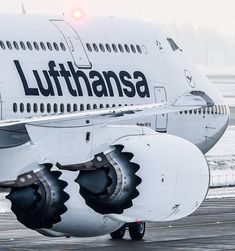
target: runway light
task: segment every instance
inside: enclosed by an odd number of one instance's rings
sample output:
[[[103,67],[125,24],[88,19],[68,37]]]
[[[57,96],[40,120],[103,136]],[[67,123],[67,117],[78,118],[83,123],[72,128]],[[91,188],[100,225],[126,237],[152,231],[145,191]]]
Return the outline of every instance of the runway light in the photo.
[[[79,20],[83,17],[83,13],[79,10],[75,10],[73,14],[74,19]]]

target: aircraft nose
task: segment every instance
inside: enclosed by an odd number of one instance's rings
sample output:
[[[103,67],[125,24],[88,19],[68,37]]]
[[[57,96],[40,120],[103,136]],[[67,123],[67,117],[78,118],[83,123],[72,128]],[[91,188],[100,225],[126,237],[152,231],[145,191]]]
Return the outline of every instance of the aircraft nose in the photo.
[[[204,154],[206,153],[218,142],[225,132],[229,124],[230,111],[228,106],[224,104],[222,104],[222,106],[220,101],[220,105],[216,105],[216,104],[212,107],[208,109],[205,118],[207,117],[208,118],[206,123],[205,132],[205,138],[198,146]]]

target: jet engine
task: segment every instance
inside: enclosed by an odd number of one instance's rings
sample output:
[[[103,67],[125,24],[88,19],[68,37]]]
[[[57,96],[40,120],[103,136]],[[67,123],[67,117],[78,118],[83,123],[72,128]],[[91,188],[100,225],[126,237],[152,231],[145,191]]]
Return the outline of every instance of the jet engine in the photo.
[[[48,164],[44,168],[37,172],[30,172],[23,175],[19,176],[16,182],[12,186],[11,191],[7,197],[11,201],[12,205],[11,209],[15,214],[19,222],[20,222],[27,227],[32,229],[47,228],[51,228],[55,224],[61,221],[61,215],[65,213],[68,210],[64,204],[69,199],[69,195],[64,192],[64,188],[68,185],[65,181],[59,180],[60,175],[61,177],[61,172],[57,171],[51,171],[52,165]]]
[[[85,200],[87,205],[100,214],[114,214],[117,219],[121,219],[120,215],[128,217],[130,221],[138,219],[141,220],[151,221],[174,220],[189,215],[198,208],[203,201],[207,193],[209,185],[209,172],[207,163],[203,155],[197,147],[185,140],[174,136],[168,135],[155,134],[153,135],[129,136],[120,139],[113,143],[116,149],[106,154],[102,153],[95,156],[94,161],[85,164],[93,170],[85,171],[80,171],[77,181],[80,186],[80,193]]]
[[[39,164],[30,172],[19,176],[15,182],[2,182],[0,186],[11,187],[11,192],[7,197],[12,203],[12,210],[16,215],[18,220],[27,227],[48,235],[60,236],[64,235],[83,237],[104,235],[117,230],[126,222],[147,221],[166,221],[175,220],[187,216],[196,210],[203,201],[207,193],[209,185],[209,169],[204,156],[198,148],[188,141],[178,137],[166,134],[151,133],[153,134],[139,134],[119,137],[98,153],[94,154],[90,161],[70,166],[57,166],[61,171],[55,171],[56,166],[46,165],[42,168]]]
[[[122,152],[124,147],[121,145],[117,145],[115,150],[107,154],[97,154],[93,162],[88,164],[95,170],[87,171],[80,171],[80,172],[76,181],[80,186],[80,192],[89,207],[93,208],[97,212],[101,214],[109,214],[113,213],[122,214],[124,210],[132,206],[132,200],[136,198],[139,194],[137,187],[141,182],[141,178],[136,175],[136,173],[140,168],[138,164],[131,161],[134,155],[130,152]]]

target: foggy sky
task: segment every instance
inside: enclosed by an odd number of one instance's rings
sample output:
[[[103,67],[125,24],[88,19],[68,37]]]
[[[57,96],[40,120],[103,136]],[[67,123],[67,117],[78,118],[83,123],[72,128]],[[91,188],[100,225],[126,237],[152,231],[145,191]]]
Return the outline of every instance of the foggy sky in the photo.
[[[88,16],[100,15],[105,16],[118,16],[131,18],[135,18],[143,20],[156,22],[160,24],[168,24],[173,23],[177,25],[188,23],[197,28],[202,26],[206,26],[211,28],[215,28],[222,33],[230,34],[235,32],[235,17],[234,13],[235,7],[235,0],[178,0],[128,0],[42,0],[38,1],[34,0],[9,0],[9,1],[0,1],[0,12],[6,12],[19,13],[21,4],[22,2],[29,13],[35,13],[46,14],[51,13],[56,14],[60,14],[64,13],[70,15],[74,9],[79,8]]]
[[[198,65],[235,65],[235,0],[166,0],[113,0],[42,0],[38,1],[32,0],[11,0],[0,2],[0,13],[21,13],[21,4],[23,3],[27,13],[48,14],[64,14],[72,16],[74,11],[78,9],[82,11],[85,16],[113,16],[137,19],[154,22],[158,23],[164,32],[175,39],[193,62]]]

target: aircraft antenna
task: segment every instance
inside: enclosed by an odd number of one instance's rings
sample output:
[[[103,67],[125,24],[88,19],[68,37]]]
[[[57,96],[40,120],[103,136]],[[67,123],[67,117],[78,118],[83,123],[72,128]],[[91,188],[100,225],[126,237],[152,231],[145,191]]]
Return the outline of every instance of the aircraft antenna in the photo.
[[[27,13],[23,3],[21,5],[22,11],[22,15],[28,14]]]

